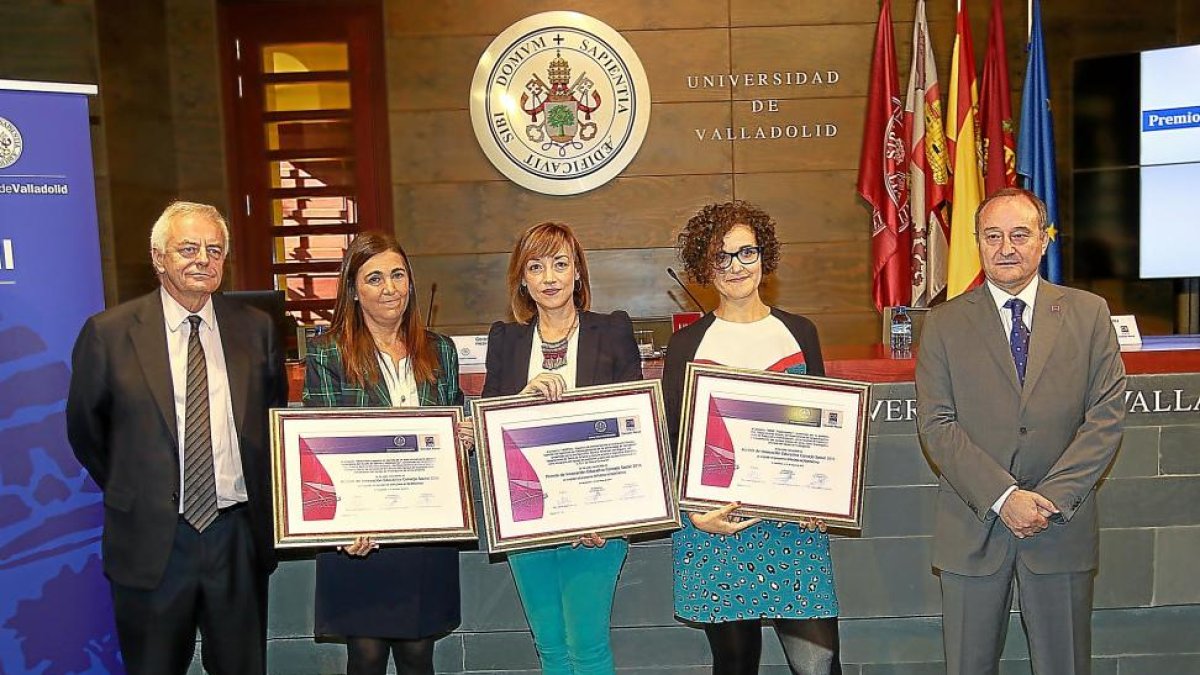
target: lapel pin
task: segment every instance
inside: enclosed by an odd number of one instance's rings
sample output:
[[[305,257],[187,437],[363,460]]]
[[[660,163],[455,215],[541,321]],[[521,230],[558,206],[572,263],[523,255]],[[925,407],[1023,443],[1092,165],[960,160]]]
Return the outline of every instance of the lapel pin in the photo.
[[[1052,313],[1056,313],[1060,312],[1061,308],[1061,306],[1057,304],[1053,305],[1052,305],[1050,309]]]

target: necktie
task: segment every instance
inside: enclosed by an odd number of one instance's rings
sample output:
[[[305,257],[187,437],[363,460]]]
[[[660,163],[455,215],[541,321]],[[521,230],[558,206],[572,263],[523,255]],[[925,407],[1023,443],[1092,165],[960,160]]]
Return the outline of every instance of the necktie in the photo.
[[[201,318],[195,314],[188,317],[192,330],[189,334],[186,385],[186,398],[183,497],[183,516],[200,533],[214,520],[218,514],[210,423],[210,410],[205,357],[199,334]]]
[[[1014,362],[1019,380],[1023,387],[1027,367],[1030,332],[1023,321],[1022,316],[1027,304],[1018,298],[1012,298],[1005,303],[1004,307],[1012,312],[1012,327],[1010,331],[1010,349]]]

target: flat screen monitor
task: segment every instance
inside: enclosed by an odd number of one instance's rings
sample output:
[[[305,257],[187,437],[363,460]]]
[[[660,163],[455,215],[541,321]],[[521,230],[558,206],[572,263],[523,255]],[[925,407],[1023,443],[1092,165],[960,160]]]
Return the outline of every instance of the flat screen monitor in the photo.
[[[1075,272],[1082,278],[1158,279],[1200,277],[1200,209],[1196,208],[1196,194],[1200,189],[1200,60],[1200,44],[1144,52],[1084,59],[1076,62],[1073,83]]]
[[[268,314],[275,323],[276,331],[280,341],[280,348],[284,349],[295,329],[295,323],[285,310],[285,295],[283,290],[240,290],[238,291],[224,291],[222,295],[236,300],[259,309]],[[294,354],[286,353],[287,358],[295,358]]]

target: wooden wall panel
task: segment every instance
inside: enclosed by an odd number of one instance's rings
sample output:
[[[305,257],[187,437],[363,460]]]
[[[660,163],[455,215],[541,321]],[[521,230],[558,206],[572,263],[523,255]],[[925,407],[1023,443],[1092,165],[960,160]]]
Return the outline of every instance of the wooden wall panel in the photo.
[[[414,183],[438,181],[464,182],[469,181],[506,180],[488,160],[476,142],[468,109],[457,110],[412,112],[394,112],[390,114],[392,164],[391,173],[393,183]]]
[[[739,129],[746,128],[751,135],[760,126],[784,128],[784,134],[789,126],[796,127],[796,137],[773,140],[747,140],[734,143],[735,170],[739,172],[783,172],[813,170],[857,169],[862,137],[862,117],[865,107],[866,97],[780,101],[780,111],[773,114],[753,113],[750,102],[738,102],[734,104],[734,133],[740,133]],[[828,131],[827,124],[836,124],[836,135],[824,136]],[[811,134],[808,138],[801,137],[806,133]],[[771,134],[773,130],[768,129],[764,133]]]
[[[856,195],[856,171],[850,170],[757,174],[736,174],[734,184],[736,197],[753,203],[771,214],[777,222],[777,237],[784,242],[862,242],[869,239],[869,219],[864,220],[867,208]]]
[[[863,24],[737,28],[731,30],[732,71],[736,73],[766,74],[777,73],[802,73],[811,83],[815,74],[826,80],[828,71],[838,71],[839,79],[835,84],[773,85],[743,85],[734,87],[734,97],[738,100],[774,98],[785,99],[838,96],[866,96],[869,83],[869,71],[875,28],[873,24]]]
[[[728,126],[731,122],[729,102],[661,104],[653,107],[649,127],[643,144],[636,157],[623,173],[624,176],[705,174],[733,172],[733,153],[729,143],[697,142],[694,130]]]
[[[520,2],[488,0],[456,0],[452,2],[431,2],[417,3],[404,0],[388,0],[385,12],[389,35],[495,35],[516,21],[539,12],[561,10],[580,11],[601,20],[620,31],[723,27],[728,26],[729,0],[657,0],[653,2],[642,0],[611,0],[601,3],[578,0],[524,0]]]
[[[870,259],[869,246],[848,245],[839,242],[821,243],[786,244],[783,248],[779,267],[767,284],[765,295],[770,302],[789,310],[812,314],[853,310],[869,310],[872,306],[870,291]]]
[[[470,84],[480,56],[492,40],[492,36],[442,36],[426,37],[410,36],[387,40],[387,52],[392,63],[404,63],[405,68],[387,68],[388,105],[390,111],[465,110],[469,108]]]
[[[806,315],[812,319],[817,327],[822,347],[832,345],[863,344],[870,342],[878,342],[881,328],[879,314],[872,308],[857,312],[835,313],[810,313]]]
[[[650,85],[652,102],[729,101],[729,88],[689,88],[686,73],[715,73],[728,72],[730,65],[730,42],[729,31],[724,29],[702,29],[697,30],[649,31],[630,31],[625,35],[642,62]]]
[[[786,245],[779,269],[767,282],[764,294],[770,302],[790,311],[819,315],[823,313],[870,312],[866,255],[836,244]],[[435,282],[438,286],[435,316],[436,324],[444,328],[480,325],[507,318],[508,302],[504,278],[509,254],[411,256],[418,291],[425,292]],[[636,317],[659,317],[691,308],[689,301],[665,272],[666,267],[681,268],[673,248],[590,250],[588,257],[594,307],[597,311],[626,310]],[[688,286],[709,309],[717,304],[711,288]],[[418,299],[424,309],[428,299]],[[878,334],[877,327],[872,329],[872,338]]]
[[[878,16],[879,9],[878,0],[842,0],[838,2],[797,2],[790,0],[731,0],[730,19],[734,26],[813,25],[843,24],[874,22]]]
[[[395,186],[396,233],[410,253],[437,255],[509,252],[523,229],[542,220],[561,220],[570,224],[587,250],[619,248],[670,247],[680,226],[704,204],[732,199],[732,178],[727,174],[688,176],[619,178],[595,190],[585,199],[554,197],[531,192],[507,181],[462,184],[440,183]]]
[[[730,0],[730,19],[733,26],[818,25],[854,23],[875,23],[879,15],[879,0],[839,0],[831,2],[804,2],[793,0]],[[952,0],[934,0],[927,3],[927,15],[930,21],[936,18],[948,18],[953,21],[956,6]],[[911,23],[916,2],[905,1],[893,2],[893,19],[898,22]]]

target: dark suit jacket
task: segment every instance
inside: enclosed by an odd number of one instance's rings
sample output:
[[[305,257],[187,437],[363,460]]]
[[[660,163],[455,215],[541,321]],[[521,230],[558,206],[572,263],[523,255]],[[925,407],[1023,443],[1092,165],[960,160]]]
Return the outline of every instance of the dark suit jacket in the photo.
[[[663,392],[666,417],[672,447],[677,449],[686,364],[693,361],[704,336],[715,321],[715,315],[710,312],[692,324],[680,330],[671,337],[665,358],[663,376]],[[770,314],[780,320],[795,338],[805,356],[806,375],[825,376],[825,370],[817,330],[814,324],[805,317],[789,313],[773,307]]]
[[[106,575],[120,585],[148,589],[157,586],[164,572],[178,523],[180,470],[174,399],[160,290],[89,317],[78,336],[72,356],[73,369],[66,412],[69,439],[76,456],[104,492],[103,562]],[[268,408],[286,405],[287,385],[274,324],[264,312],[216,294],[211,299],[221,335],[258,564],[266,573],[274,569]]]
[[[641,380],[641,362],[630,319],[625,311],[617,311],[607,315],[584,311],[579,314],[579,331],[576,379],[576,385],[580,387]],[[495,322],[490,329],[487,350],[487,374],[482,394],[483,398],[517,394],[528,384],[528,372],[535,328],[534,322],[524,325],[513,322]]]
[[[1093,294],[1040,281],[1035,302],[1025,383],[1020,385],[999,313],[986,284],[934,309],[924,323],[916,370],[919,438],[940,474],[935,524],[934,567],[961,575],[986,576],[997,571],[1014,545],[1019,559],[1035,574],[1094,570],[1098,561],[1097,509],[1093,491],[1121,441],[1124,412],[1125,372],[1105,301]],[[1061,511],[1047,530],[1026,539],[1016,539],[990,507],[1012,485],[1047,496]]]

